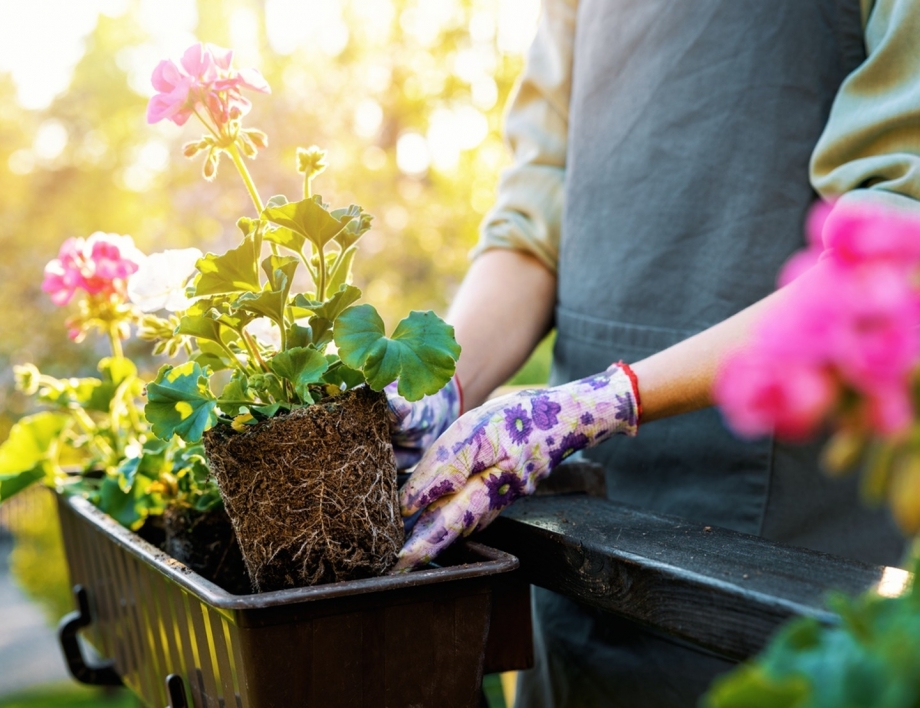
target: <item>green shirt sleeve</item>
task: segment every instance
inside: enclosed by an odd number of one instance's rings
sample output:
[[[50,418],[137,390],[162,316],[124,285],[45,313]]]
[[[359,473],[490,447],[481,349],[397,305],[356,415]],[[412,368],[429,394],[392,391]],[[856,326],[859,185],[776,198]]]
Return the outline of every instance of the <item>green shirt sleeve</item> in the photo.
[[[537,257],[546,267],[555,272],[558,259],[560,225],[562,216],[569,98],[571,85],[571,70],[577,0],[546,0],[543,5],[540,24],[526,60],[525,68],[516,85],[505,119],[505,136],[513,156],[513,164],[502,173],[496,203],[481,225],[479,242],[472,253],[474,257],[486,250],[500,248],[525,251]]]
[[[920,62],[920,0],[862,0],[867,58],[843,83],[834,101],[827,125],[813,153],[810,168],[811,184],[822,197],[845,203],[860,201],[880,202],[920,211]]]

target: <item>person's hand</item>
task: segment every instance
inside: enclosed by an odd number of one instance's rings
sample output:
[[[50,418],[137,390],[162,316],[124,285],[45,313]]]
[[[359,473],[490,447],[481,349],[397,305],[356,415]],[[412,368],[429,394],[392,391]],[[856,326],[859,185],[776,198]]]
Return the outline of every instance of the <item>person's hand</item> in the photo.
[[[410,402],[398,394],[396,381],[384,388],[389,407],[391,439],[396,457],[398,469],[406,469],[416,464],[431,445],[459,416],[462,410],[462,393],[458,379],[455,375],[440,391],[415,402]]]
[[[490,401],[460,417],[422,458],[415,471],[401,491],[402,514],[409,517],[424,508],[392,572],[405,571],[430,561],[457,538],[484,528],[507,506],[517,498],[533,493],[539,481],[564,459],[578,450],[595,445],[615,434],[635,435],[638,429],[639,405],[635,379],[628,367],[620,363],[599,374],[554,388],[518,392]]]

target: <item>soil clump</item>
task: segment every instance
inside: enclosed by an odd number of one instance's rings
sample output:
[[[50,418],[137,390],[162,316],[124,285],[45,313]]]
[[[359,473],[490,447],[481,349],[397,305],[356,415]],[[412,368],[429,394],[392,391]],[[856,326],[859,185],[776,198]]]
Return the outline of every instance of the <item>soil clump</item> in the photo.
[[[254,588],[260,592],[382,575],[393,565],[405,537],[398,505],[396,463],[390,439],[386,396],[363,386],[258,424],[241,433],[221,424],[204,433],[205,448],[237,536]]]

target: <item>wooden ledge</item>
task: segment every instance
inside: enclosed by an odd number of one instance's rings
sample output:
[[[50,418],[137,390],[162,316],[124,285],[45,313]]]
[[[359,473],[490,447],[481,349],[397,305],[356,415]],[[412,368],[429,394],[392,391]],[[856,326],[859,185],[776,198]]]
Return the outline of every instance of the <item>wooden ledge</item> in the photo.
[[[582,495],[540,496],[519,500],[481,535],[484,542],[520,557],[523,576],[533,584],[556,591],[595,609],[615,613],[737,660],[757,653],[780,624],[792,617],[809,616],[832,625],[838,618],[826,609],[824,598],[831,589],[857,594],[882,583],[887,592],[897,592],[910,576],[903,570],[865,564],[818,552],[773,543],[764,539],[631,508],[604,499]]]

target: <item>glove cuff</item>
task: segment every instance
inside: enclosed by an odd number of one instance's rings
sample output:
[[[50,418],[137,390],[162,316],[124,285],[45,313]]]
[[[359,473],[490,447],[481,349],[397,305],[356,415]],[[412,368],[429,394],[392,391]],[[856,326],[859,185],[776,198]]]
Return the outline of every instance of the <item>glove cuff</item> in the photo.
[[[455,373],[452,378],[453,381],[457,390],[458,398],[459,402],[458,417],[464,414],[465,410],[464,395],[462,386],[458,375]]]
[[[639,390],[638,378],[632,368],[626,363],[621,360],[613,364],[611,368],[617,367],[623,371],[628,377],[632,386],[636,409],[636,428],[638,428],[642,421],[642,405]],[[461,407],[462,405],[462,396],[461,398]]]

